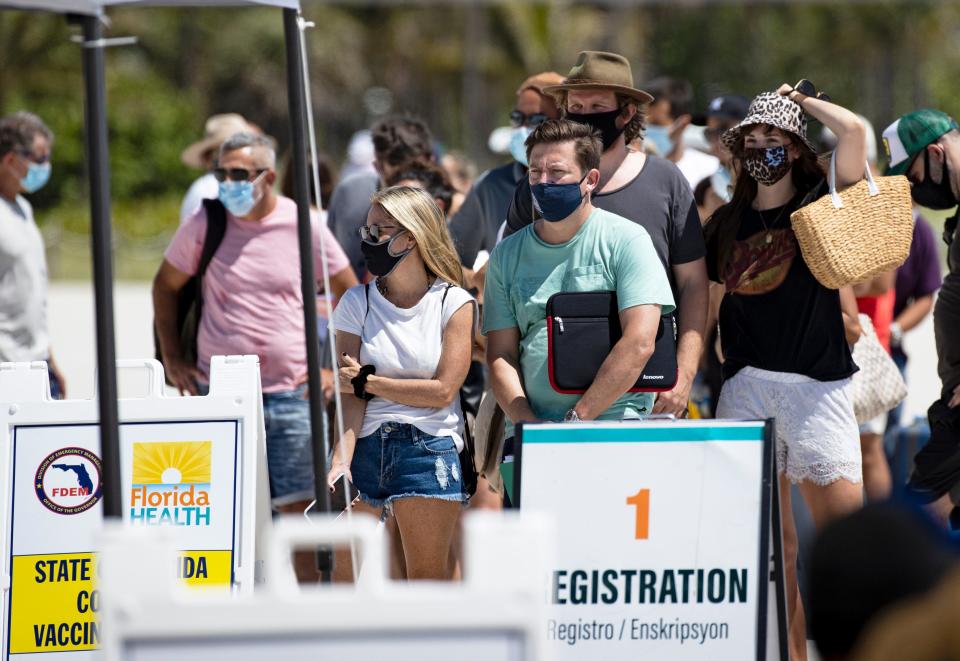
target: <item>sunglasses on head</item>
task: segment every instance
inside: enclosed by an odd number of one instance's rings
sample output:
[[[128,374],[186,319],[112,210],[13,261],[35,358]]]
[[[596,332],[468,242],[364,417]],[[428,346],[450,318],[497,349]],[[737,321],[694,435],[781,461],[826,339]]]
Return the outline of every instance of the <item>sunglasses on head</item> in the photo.
[[[526,114],[518,110],[513,110],[510,114],[511,125],[515,128],[526,126],[534,127],[547,120],[548,118],[544,113],[538,113]]]
[[[268,169],[265,168],[261,169],[249,170],[242,168],[228,168],[214,168],[212,172],[218,182],[223,182],[227,180],[238,182],[239,181],[249,181],[259,176]]]
[[[382,225],[374,224],[360,227],[359,231],[361,238],[365,241],[376,243],[380,243],[383,238],[389,238],[382,232],[385,230],[400,229],[392,236],[395,236],[405,229],[397,225]]]
[[[827,102],[831,101],[831,97],[824,92],[818,91],[814,84],[809,79],[802,79],[794,85],[793,89],[805,96],[815,98]]]

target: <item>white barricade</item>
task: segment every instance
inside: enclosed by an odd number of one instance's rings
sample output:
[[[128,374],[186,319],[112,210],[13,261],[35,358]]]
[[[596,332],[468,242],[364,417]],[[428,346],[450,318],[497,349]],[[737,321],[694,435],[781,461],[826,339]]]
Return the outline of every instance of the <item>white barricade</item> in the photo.
[[[779,543],[772,545],[771,516],[776,507],[771,422],[649,421],[627,422],[519,425],[515,450],[514,491],[522,511],[555,515],[558,529],[558,562],[552,569],[549,611],[543,625],[558,659],[602,659],[606,661],[649,659],[732,661],[779,658],[779,642],[785,633],[780,627],[776,580],[782,580]]]
[[[164,550],[154,537],[129,529],[109,530],[104,547],[104,649],[106,661],[208,661],[215,658],[248,661],[270,658],[291,661],[341,658],[410,661],[549,661],[542,629],[545,587],[544,573],[554,541],[547,520],[538,517],[516,518],[483,514],[466,516],[464,583],[394,582],[387,579],[384,536],[372,519],[356,516],[352,519],[280,520],[276,526],[268,564],[269,589],[232,599],[216,594],[188,594],[168,580],[154,580],[150,585],[135,580],[145,561],[156,567],[168,567],[172,546]],[[321,544],[343,544],[352,541],[360,547],[361,579],[357,585],[297,586],[290,563],[292,549]]]
[[[32,659],[58,653],[66,659],[92,659],[103,632],[98,617],[100,597],[94,582],[102,568],[95,547],[103,524],[98,406],[96,400],[50,400],[46,363],[0,364],[0,548],[3,554],[0,580],[0,658]],[[178,552],[170,567],[185,584],[218,587],[228,593],[252,592],[262,552],[257,532],[270,524],[259,366],[256,356],[219,357],[212,359],[209,396],[168,398],[163,395],[163,369],[156,360],[117,362],[122,378],[141,377],[146,396],[119,400],[122,511],[125,525],[166,529]],[[147,580],[145,567],[138,578]]]

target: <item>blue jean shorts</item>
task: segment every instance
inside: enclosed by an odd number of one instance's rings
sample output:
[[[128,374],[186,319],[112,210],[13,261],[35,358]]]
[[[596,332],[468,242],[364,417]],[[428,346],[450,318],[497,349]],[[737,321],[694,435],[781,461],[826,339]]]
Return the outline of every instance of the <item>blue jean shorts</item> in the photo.
[[[265,427],[269,481],[272,507],[303,501],[312,501],[315,495],[312,445],[311,441],[309,401],[305,399],[307,383],[289,391],[262,394]],[[209,395],[209,384],[197,381],[199,395]]]
[[[302,501],[311,501],[314,497],[314,479],[309,402],[305,397],[306,387],[306,383],[290,391],[263,393],[263,403],[266,438],[268,469],[272,504],[276,506]]]
[[[416,497],[455,501],[466,504],[469,497],[464,490],[458,453],[453,438],[448,436],[432,436],[409,424],[385,423],[375,432],[357,440],[351,464],[353,483],[358,490],[363,501],[375,508],[386,506],[384,514],[392,501],[403,498]]]

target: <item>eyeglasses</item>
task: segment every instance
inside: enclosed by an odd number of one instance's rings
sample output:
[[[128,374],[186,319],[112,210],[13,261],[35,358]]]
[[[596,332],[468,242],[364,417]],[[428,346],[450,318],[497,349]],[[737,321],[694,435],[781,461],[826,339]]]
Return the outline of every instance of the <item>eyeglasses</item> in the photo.
[[[523,126],[535,127],[549,118],[545,114],[541,113],[526,114],[518,110],[513,110],[510,114],[511,125],[515,128]]]
[[[46,154],[41,157],[36,157],[32,151],[26,150],[23,150],[15,152],[22,158],[36,164],[41,165],[49,162],[51,157],[49,153]]]
[[[814,84],[809,79],[802,79],[794,85],[794,90],[808,97],[812,97],[823,101],[830,102],[832,98],[823,91],[818,92]]]
[[[362,239],[365,241],[376,243],[380,243],[383,238],[393,238],[382,234],[386,230],[391,230],[400,229],[401,232],[405,230],[396,225],[380,225],[374,224],[372,225],[366,225],[359,228],[359,233]],[[399,231],[392,236],[400,233]]]
[[[223,182],[228,179],[232,181],[249,181],[259,176],[268,169],[257,169],[252,171],[242,168],[216,168],[211,171],[218,182]]]

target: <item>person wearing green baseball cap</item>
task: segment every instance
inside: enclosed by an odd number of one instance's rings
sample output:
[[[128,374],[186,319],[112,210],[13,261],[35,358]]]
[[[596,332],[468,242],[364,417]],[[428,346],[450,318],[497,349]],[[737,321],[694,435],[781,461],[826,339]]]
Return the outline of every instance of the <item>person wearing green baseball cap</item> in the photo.
[[[928,411],[931,433],[930,440],[914,458],[915,467],[907,488],[922,501],[929,504],[932,511],[945,524],[950,523],[955,528],[960,527],[960,509],[954,507],[949,492],[960,483],[960,241],[955,240],[959,211],[946,221],[943,237],[948,246],[948,273],[943,282],[934,310],[934,325],[939,375],[942,382],[941,398],[932,404]],[[912,183],[911,195],[917,204],[932,209],[949,209],[957,205],[960,197],[960,127],[952,117],[938,110],[922,109],[903,116],[888,127],[883,134],[883,140],[890,162],[886,174],[905,174]]]
[[[883,141],[889,161],[886,175],[906,175],[913,185],[912,194],[915,201],[922,206],[933,209],[948,209],[957,205],[959,187],[955,177],[960,171],[960,127],[952,117],[938,110],[922,109],[905,115],[890,125],[883,133]]]

